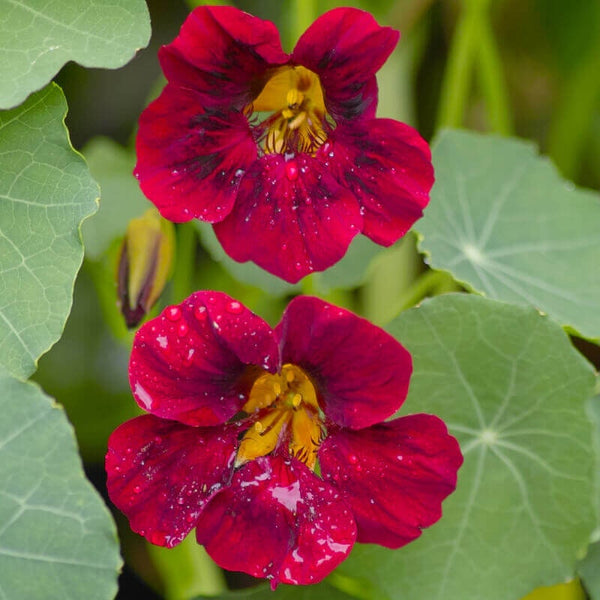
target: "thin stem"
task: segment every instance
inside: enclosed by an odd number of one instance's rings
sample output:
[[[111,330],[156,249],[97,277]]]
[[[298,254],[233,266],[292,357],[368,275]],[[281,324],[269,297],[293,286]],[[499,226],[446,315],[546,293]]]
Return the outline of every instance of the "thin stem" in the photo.
[[[315,19],[317,15],[317,11],[316,0],[293,0],[293,6],[291,11],[290,9],[290,17],[292,20],[289,27],[290,35],[290,40],[294,45],[304,32],[312,23]]]
[[[437,123],[437,128],[450,127],[460,127],[462,124],[466,105],[470,89],[476,52],[477,30],[479,23],[477,11],[473,10],[474,2],[467,2],[462,12],[453,37],[443,81]]]
[[[394,317],[407,309],[416,305],[428,296],[432,295],[439,289],[443,288],[451,277],[447,272],[434,270],[429,270],[424,272],[402,296],[396,306],[396,308],[392,313]]]
[[[489,20],[488,13],[481,13],[481,18],[478,30],[478,58],[477,63],[482,90],[486,103],[487,112],[491,129],[499,134],[509,136],[512,132],[512,120],[509,102],[502,65],[492,29]]]
[[[572,74],[562,87],[562,95],[550,127],[548,149],[550,155],[565,176],[572,179],[577,177],[580,164],[581,154],[589,135],[589,128],[600,93],[600,38],[592,46],[587,56],[582,57]]]
[[[178,224],[177,230],[175,262],[172,279],[172,289],[173,301],[180,302],[194,291],[194,287],[193,283],[195,270],[197,243],[197,233],[193,223]]]

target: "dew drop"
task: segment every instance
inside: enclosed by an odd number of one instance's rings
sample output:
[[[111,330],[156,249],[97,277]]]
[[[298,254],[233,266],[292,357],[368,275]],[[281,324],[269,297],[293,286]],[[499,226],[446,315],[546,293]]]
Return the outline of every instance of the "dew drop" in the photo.
[[[358,460],[357,456],[353,454],[350,454],[348,457],[349,462],[352,464],[356,464]]]
[[[233,314],[239,314],[243,311],[243,307],[241,303],[236,301],[232,301],[228,303],[226,307],[228,312],[232,313]]]
[[[194,309],[194,314],[195,318],[201,321],[205,320],[207,315],[205,306],[196,306]]]
[[[183,337],[188,334],[188,326],[185,322],[181,322],[178,326],[177,328],[177,332],[178,336]]]
[[[176,321],[180,319],[181,317],[181,310],[179,306],[171,306],[166,309],[165,313],[167,318],[172,321]]]
[[[136,485],[133,489],[134,493],[139,494],[141,491],[141,487],[138,485]]]
[[[292,160],[285,164],[285,173],[289,181],[295,181],[298,177],[299,172],[298,171],[298,167],[296,161]]]
[[[156,545],[164,545],[166,541],[167,535],[163,532],[159,531],[155,531],[150,534],[149,538],[150,542]]]

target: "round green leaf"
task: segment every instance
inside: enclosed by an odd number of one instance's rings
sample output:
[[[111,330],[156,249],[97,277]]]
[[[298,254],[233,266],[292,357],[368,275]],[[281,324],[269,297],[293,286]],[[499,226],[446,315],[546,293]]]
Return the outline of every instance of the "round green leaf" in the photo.
[[[419,248],[429,255],[432,267],[449,271],[458,280],[489,297],[513,303],[533,305],[564,325],[569,326],[588,338],[600,338],[600,196],[591,192],[577,189],[561,178],[548,160],[538,156],[533,145],[519,141],[462,131],[445,131],[438,139],[433,151],[436,180],[430,205],[416,227],[423,237]]]
[[[592,424],[585,407],[594,390],[594,370],[572,346],[560,326],[530,308],[519,307],[469,295],[443,295],[405,313],[389,325],[389,331],[409,349],[414,359],[414,373],[403,413],[432,413],[441,417],[460,442],[465,461],[459,473],[457,489],[443,504],[443,518],[414,542],[395,552],[373,545],[358,546],[341,568],[350,575],[369,578],[396,600],[516,600],[538,586],[565,581],[573,576],[576,561],[584,552],[595,524],[595,465]]]
[[[100,186],[100,204],[98,212],[82,224],[82,232],[86,256],[94,260],[99,260],[115,238],[124,235],[128,224],[131,219],[141,216],[152,205],[145,197],[132,173],[135,163],[135,155],[110,139],[102,138],[94,138],[82,151],[92,175]]]
[[[0,421],[0,599],[10,600],[111,600],[116,592],[118,571],[121,563],[114,524],[105,506],[84,475],[78,455],[73,432],[62,411],[36,385],[15,380],[5,374],[0,374],[0,409],[3,415]]]
[[[97,210],[98,187],[91,177],[83,160],[71,147],[63,121],[66,113],[65,99],[59,87],[53,84],[29,98],[25,104],[13,110],[0,112],[0,362],[14,377],[25,378],[34,372],[37,360],[60,336],[71,306],[74,280],[82,261],[83,253],[79,230],[82,220]]]
[[[21,103],[32,92],[46,85],[66,62],[73,60],[86,67],[118,68],[128,62],[139,48],[146,46],[150,37],[150,22],[145,0],[0,0],[0,108],[11,108]]]

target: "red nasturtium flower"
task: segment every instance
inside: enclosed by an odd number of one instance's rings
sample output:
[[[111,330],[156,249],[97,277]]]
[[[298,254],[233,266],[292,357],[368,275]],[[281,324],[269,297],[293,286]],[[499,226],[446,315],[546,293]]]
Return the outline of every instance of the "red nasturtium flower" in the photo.
[[[216,234],[226,252],[237,261],[251,261],[292,283],[313,271],[322,271],[341,259],[355,235],[360,232],[379,244],[389,246],[406,233],[427,205],[433,178],[429,147],[412,127],[390,119],[375,118],[377,91],[376,74],[398,42],[399,33],[388,27],[380,27],[369,13],[351,8],[337,8],[319,17],[300,38],[291,55],[283,52],[275,25],[230,7],[198,7],[191,13],[175,40],[160,49],[159,58],[168,83],[160,96],[142,113],[137,141],[137,165],[134,171],[146,196],[155,203],[164,217],[180,223],[196,218],[212,223]]]
[[[354,314],[309,296],[294,299],[274,329],[238,302],[220,292],[198,292],[141,327],[134,341],[129,372],[134,398],[149,413],[124,423],[111,435],[106,460],[109,494],[116,506],[128,516],[132,529],[156,544],[172,548],[195,527],[197,540],[221,567],[271,579],[274,588],[279,582],[305,584],[320,581],[348,555],[355,541],[377,543],[394,549],[408,543],[440,518],[442,500],[455,489],[457,471],[463,461],[458,444],[438,417],[419,414],[383,421],[396,412],[406,396],[412,366],[410,354],[391,336]]]

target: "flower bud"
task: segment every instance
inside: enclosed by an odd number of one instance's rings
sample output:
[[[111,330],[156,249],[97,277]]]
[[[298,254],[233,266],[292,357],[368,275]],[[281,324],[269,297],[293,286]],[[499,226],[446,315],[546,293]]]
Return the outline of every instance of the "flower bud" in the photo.
[[[156,302],[165,286],[173,263],[174,247],[174,225],[162,218],[156,209],[151,208],[140,217],[131,220],[121,247],[117,276],[118,284],[118,300],[121,311],[129,328],[135,327]]]

